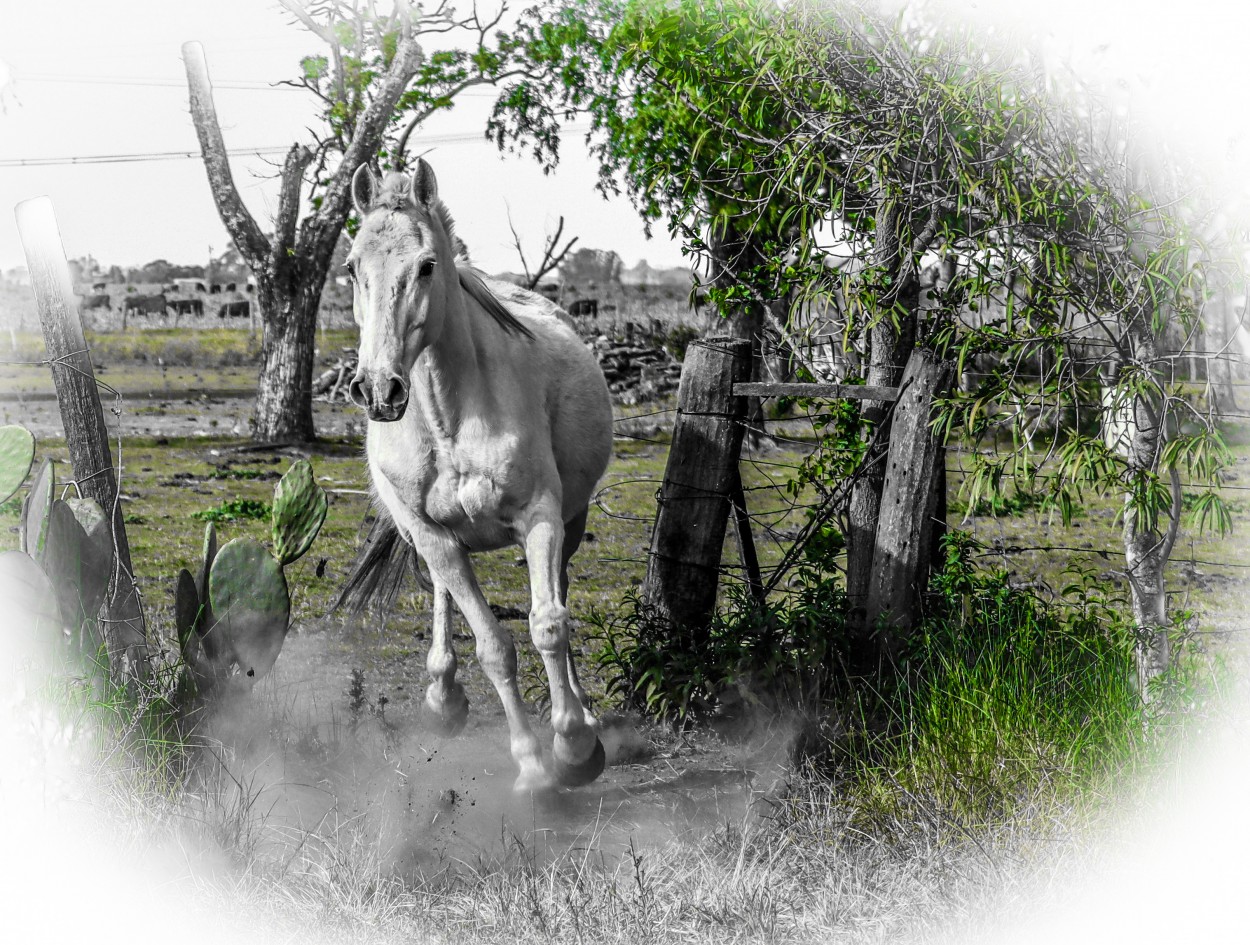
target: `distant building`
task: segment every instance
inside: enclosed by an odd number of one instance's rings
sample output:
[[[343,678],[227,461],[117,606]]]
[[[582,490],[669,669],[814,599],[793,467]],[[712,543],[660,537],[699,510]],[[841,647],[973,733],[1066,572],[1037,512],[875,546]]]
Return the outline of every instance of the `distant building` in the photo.
[[[31,285],[31,279],[28,269],[24,266],[19,266],[3,272],[3,281],[8,285],[25,287]]]
[[[205,282],[203,278],[174,278],[173,284],[177,293],[184,294],[188,294],[205,291]]]

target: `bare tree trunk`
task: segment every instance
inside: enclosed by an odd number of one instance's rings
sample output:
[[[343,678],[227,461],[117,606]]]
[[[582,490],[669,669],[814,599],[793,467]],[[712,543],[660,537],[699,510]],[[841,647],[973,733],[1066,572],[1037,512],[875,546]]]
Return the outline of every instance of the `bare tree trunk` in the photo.
[[[893,429],[888,451],[873,562],[868,589],[865,625],[874,629],[881,625],[876,647],[878,658],[893,660],[902,638],[918,621],[931,558],[938,485],[937,467],[944,464],[944,455],[929,425],[935,398],[946,393],[954,373],[954,364],[920,349],[910,356],[892,421]]]
[[[869,640],[873,629],[864,619],[873,564],[890,432],[890,403],[880,401],[864,401],[861,416],[870,428],[873,444],[852,490],[848,515],[847,593],[851,609],[852,653],[849,657],[852,668],[868,668],[876,664],[875,649]],[[898,387],[914,346],[920,294],[919,278],[904,269],[903,248],[900,241],[900,214],[892,202],[882,200],[877,217],[875,254],[884,284],[889,287],[882,297],[877,323],[869,328],[869,365],[866,380],[869,386]]]
[[[258,301],[268,317],[263,320],[260,373],[254,415],[254,437],[259,443],[305,442],[316,438],[312,406],[312,391],[317,315],[320,298],[320,285],[315,292],[307,285],[289,286],[283,292],[271,282],[258,287]]]
[[[1149,699],[1149,682],[1167,670],[1170,664],[1170,648],[1164,571],[1176,539],[1181,511],[1181,488],[1178,472],[1173,468],[1170,472],[1171,508],[1166,532],[1160,532],[1158,517],[1131,505],[1127,495],[1123,530],[1127,574],[1129,581],[1133,615],[1137,636],[1136,659],[1139,688],[1143,699]],[[1133,397],[1131,408],[1131,425],[1125,450],[1129,483],[1140,481],[1157,469],[1164,434],[1159,397],[1141,392]],[[1157,340],[1150,326],[1149,313],[1138,313],[1129,326],[1134,359],[1138,364],[1153,365],[1157,357]]]

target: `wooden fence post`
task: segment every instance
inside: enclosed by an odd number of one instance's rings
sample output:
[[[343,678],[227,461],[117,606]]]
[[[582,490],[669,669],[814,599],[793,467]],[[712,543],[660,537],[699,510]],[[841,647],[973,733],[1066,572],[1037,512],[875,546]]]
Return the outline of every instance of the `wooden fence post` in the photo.
[[[678,392],[678,413],[658,504],[642,597],[660,615],[689,634],[688,643],[702,638],[714,610],[721,558],[733,493],[741,488],[738,467],[743,433],[746,399],[733,394],[735,383],[749,379],[752,363],[751,341],[720,336],[692,342],[686,353]]]
[[[34,291],[76,483],[82,494],[96,500],[112,521],[116,564],[104,610],[104,623],[111,659],[120,660],[122,674],[142,678],[148,674],[148,658],[144,618],[135,582],[106,427],[93,368],[75,301],[71,277],[50,198],[38,197],[18,203],[15,212]]]
[[[938,504],[937,485],[946,479],[935,474],[936,466],[945,463],[945,454],[929,426],[934,399],[945,394],[954,376],[952,363],[938,359],[932,352],[916,348],[908,360],[894,412],[867,601],[866,625],[868,629],[881,628],[879,651],[888,659],[897,645],[897,631],[909,629],[916,623],[931,556],[935,512]]]

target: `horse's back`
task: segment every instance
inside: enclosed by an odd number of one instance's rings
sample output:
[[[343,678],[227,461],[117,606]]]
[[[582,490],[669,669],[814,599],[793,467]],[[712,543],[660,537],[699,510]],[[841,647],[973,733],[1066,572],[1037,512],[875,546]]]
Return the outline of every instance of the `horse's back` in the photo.
[[[533,363],[525,367],[532,375],[545,378],[547,411],[551,421],[552,447],[565,491],[566,512],[579,505],[584,507],[610,459],[612,439],[612,408],[606,380],[595,356],[572,327],[572,321],[564,310],[543,296],[510,283],[489,279],[486,283],[513,315],[534,334]]]

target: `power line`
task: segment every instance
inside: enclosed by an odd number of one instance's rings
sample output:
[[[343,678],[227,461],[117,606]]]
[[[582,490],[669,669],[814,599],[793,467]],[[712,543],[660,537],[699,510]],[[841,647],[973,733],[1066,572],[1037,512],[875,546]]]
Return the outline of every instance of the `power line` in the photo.
[[[93,155],[35,158],[0,159],[0,167],[80,165],[118,163],[150,162],[154,161],[188,159],[197,159],[202,156],[199,150],[155,152],[103,155]],[[284,154],[290,147],[269,147],[230,149],[225,153],[229,156],[256,155],[260,156]]]
[[[201,151],[196,150],[131,153],[120,154],[0,159],[0,167],[53,166],[147,162],[167,160],[200,159]],[[416,141],[418,145],[452,144],[486,140],[483,134],[478,132],[423,136]],[[287,145],[227,149],[227,156],[268,156],[285,154],[291,147]],[[561,136],[572,133],[581,133],[589,130],[589,126],[570,126],[560,130]]]
[[[187,86],[184,78],[72,75],[41,73],[26,73],[13,75],[16,82],[105,85],[136,87],[167,87],[185,90]],[[299,85],[257,80],[226,79],[211,81],[213,89],[292,92],[307,92],[306,88]],[[497,93],[484,89],[469,89],[458,93],[462,96],[475,97],[489,97]]]
[[[149,77],[67,75],[37,73],[14,74],[14,80],[19,83],[26,82],[40,83],[108,85],[146,87],[174,87],[182,89],[187,88],[185,79]],[[237,89],[271,91],[306,91],[303,87],[252,80],[227,80],[213,80],[212,85],[214,89]]]

